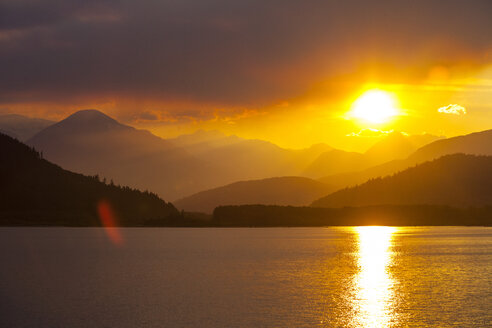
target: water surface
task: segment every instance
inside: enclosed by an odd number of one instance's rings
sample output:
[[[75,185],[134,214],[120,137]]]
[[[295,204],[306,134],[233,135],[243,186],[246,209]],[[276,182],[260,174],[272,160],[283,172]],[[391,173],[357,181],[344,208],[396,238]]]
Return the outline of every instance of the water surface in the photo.
[[[417,327],[428,326],[451,327],[484,327],[492,325],[492,229],[476,227],[349,227],[345,228],[206,228],[130,228],[121,230],[121,243],[114,245],[101,228],[0,228],[0,316],[3,327]]]

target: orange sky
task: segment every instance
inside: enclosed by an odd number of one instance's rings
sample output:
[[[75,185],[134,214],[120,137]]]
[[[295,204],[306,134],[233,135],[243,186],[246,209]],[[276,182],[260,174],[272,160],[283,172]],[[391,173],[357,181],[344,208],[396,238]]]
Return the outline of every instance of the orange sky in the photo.
[[[296,1],[228,3],[216,0],[198,1],[191,0],[175,3],[144,1],[127,2],[69,1],[63,6],[50,0],[37,5],[33,2],[20,1],[3,4],[4,19],[0,31],[0,113],[16,113],[58,120],[79,109],[96,108],[127,124],[149,129],[160,136],[169,137],[202,129],[214,129],[248,138],[266,139],[285,147],[299,148],[322,142],[335,147],[362,151],[375,141],[376,130],[451,136],[492,128],[492,42],[490,38],[492,3],[486,0],[469,2],[449,0],[444,8],[441,1],[433,0],[408,3],[389,1]],[[375,124],[346,117],[355,101],[365,90],[378,89],[393,93],[397,101],[399,115],[385,123]],[[450,105],[462,106],[467,111],[437,110]],[[372,128],[372,136],[357,135]]]

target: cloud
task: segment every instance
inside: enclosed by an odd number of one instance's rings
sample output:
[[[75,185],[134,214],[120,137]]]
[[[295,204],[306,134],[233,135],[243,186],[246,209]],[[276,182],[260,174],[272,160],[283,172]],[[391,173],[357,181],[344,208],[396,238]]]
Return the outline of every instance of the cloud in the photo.
[[[218,122],[228,124],[235,124],[239,121],[266,115],[268,112],[256,109],[249,109],[241,108],[233,109],[217,108],[213,110],[195,109],[181,109],[176,111],[172,111],[163,109],[146,109],[136,112],[132,110],[121,113],[117,116],[120,121],[130,124],[153,124],[158,123],[162,125],[196,123],[194,124],[209,122],[209,123]]]
[[[118,115],[118,119],[126,123],[131,124],[143,124],[150,123],[171,124],[178,123],[184,120],[186,120],[186,116],[181,113],[172,113],[166,110],[143,110],[139,112],[129,111],[131,112],[121,113]]]
[[[372,138],[376,138],[387,135],[395,131],[391,130],[387,131],[370,128],[366,129],[363,129],[356,133],[357,132],[353,132],[351,133],[346,135],[346,136],[351,137],[359,137]]]
[[[437,62],[451,62],[460,58],[466,50],[467,57],[480,63],[491,42],[488,34],[482,32],[492,29],[490,0],[475,0],[472,5],[463,0],[448,0],[444,8],[441,0],[410,2],[383,0],[377,2],[362,0],[332,1],[256,0],[244,1],[204,0],[163,1],[73,0],[5,0],[0,3],[0,104],[48,102],[72,104],[79,99],[149,99],[163,102],[184,100],[195,103],[211,104],[208,108],[212,115],[215,108],[260,108],[302,95],[320,81],[333,81],[338,77],[357,73],[360,68],[381,63],[396,70],[406,78],[409,69]],[[450,40],[444,51],[440,44],[432,48],[436,40]],[[424,56],[429,63],[422,63]]]
[[[445,106],[438,109],[438,112],[441,113],[457,115],[465,115],[467,112],[465,108],[464,107],[457,104],[451,104],[446,106]]]
[[[113,20],[119,17],[118,11],[119,6],[116,1],[110,0],[89,0],[81,1],[69,0],[65,1],[49,0],[38,1],[24,0],[7,0],[0,3],[0,30],[17,29],[30,29],[43,26],[52,26],[56,27],[64,23],[74,20],[84,21],[93,19],[98,21],[103,20]]]
[[[145,121],[155,121],[159,119],[158,115],[149,111],[144,111],[136,115],[136,121],[140,120]]]

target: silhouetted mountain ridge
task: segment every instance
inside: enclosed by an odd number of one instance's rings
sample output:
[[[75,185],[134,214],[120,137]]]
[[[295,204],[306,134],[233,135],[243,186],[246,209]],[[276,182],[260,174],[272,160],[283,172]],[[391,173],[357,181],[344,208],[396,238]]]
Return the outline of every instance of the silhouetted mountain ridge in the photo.
[[[460,136],[439,140],[436,141],[420,148],[408,158],[416,162],[435,159],[447,154],[459,153],[481,155],[492,155],[492,129]]]
[[[0,149],[2,154],[0,162],[0,222],[4,225],[12,224],[39,225],[77,225],[88,226],[101,225],[97,213],[98,204],[102,201],[108,202],[116,213],[119,224],[133,226],[143,225],[149,220],[158,220],[165,222],[173,217],[177,217],[178,213],[173,205],[164,201],[154,194],[133,189],[104,183],[96,176],[86,176],[67,171],[41,158],[41,154],[9,136],[0,134]]]
[[[396,205],[403,205],[426,204],[456,206],[479,206],[492,205],[492,157],[460,154],[453,154],[444,156],[430,162],[426,162],[387,177],[372,179],[361,185],[341,190],[313,202],[312,207],[335,207],[383,205],[391,204]]]

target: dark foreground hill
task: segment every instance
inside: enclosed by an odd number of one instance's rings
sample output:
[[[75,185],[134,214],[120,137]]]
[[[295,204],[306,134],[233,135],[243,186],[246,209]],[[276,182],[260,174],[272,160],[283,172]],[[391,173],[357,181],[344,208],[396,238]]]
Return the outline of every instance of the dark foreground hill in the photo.
[[[382,205],[390,204],[395,205],[408,205],[421,204],[444,205],[459,207],[492,205],[492,156],[481,156],[458,154],[444,156],[431,162],[426,162],[393,175],[382,178],[373,179],[361,185],[341,190],[313,202],[312,207],[336,207]]]
[[[310,204],[314,200],[334,190],[327,185],[311,179],[302,177],[277,177],[258,180],[242,181],[198,193],[174,202],[177,208],[188,211],[212,213],[215,208],[221,205],[238,205],[253,204],[286,205],[301,206]]]
[[[55,225],[78,226],[97,226],[101,225],[99,217],[101,206],[107,208],[114,213],[115,223],[124,226],[140,226],[149,221],[163,224],[178,218],[178,212],[173,205],[164,201],[153,194],[101,182],[97,176],[92,177],[74,173],[65,170],[41,158],[39,153],[18,141],[0,133],[0,225]]]

